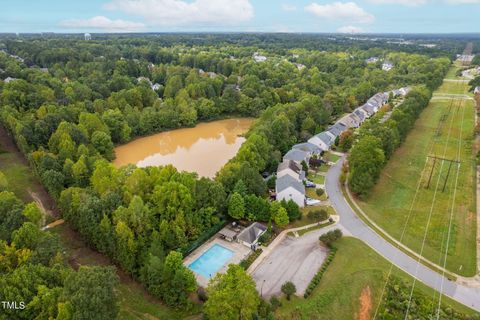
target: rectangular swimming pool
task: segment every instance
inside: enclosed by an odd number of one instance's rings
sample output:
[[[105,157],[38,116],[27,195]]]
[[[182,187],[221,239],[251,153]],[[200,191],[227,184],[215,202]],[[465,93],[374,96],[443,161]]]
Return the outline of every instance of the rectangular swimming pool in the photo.
[[[214,276],[216,272],[225,265],[230,258],[234,255],[234,252],[218,244],[215,244],[212,246],[193,262],[188,266],[191,270],[204,277],[207,279],[209,279]]]

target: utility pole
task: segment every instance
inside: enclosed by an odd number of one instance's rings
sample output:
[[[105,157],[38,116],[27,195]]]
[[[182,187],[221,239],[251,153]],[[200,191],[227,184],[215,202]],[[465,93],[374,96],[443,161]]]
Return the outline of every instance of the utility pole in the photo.
[[[430,185],[431,179],[433,172],[434,169],[436,164],[436,158],[437,157],[433,158],[433,164],[429,177],[427,185],[427,189],[428,189]]]

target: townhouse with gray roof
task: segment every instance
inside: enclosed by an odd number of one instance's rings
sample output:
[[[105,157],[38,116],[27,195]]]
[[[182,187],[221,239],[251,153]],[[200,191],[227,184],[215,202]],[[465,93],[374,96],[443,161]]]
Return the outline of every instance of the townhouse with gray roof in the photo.
[[[300,180],[293,177],[287,174],[277,178],[275,192],[276,190],[276,200],[279,201],[285,200],[286,201],[292,200],[300,207],[305,207],[305,188],[304,184]]]
[[[307,152],[297,149],[291,149],[283,156],[283,160],[285,161],[287,160],[291,160],[296,162],[300,164],[304,161],[308,164],[311,156],[312,155],[308,152]]]
[[[329,150],[331,146],[334,143],[335,139],[333,135],[326,132],[322,132],[320,133],[315,135],[308,140],[308,142],[315,145],[324,151],[325,151]]]
[[[304,181],[305,177],[305,173],[303,170],[302,166],[296,162],[291,160],[286,160],[279,164],[277,170],[277,179],[285,175],[289,175],[298,180]]]
[[[324,151],[316,145],[310,142],[303,142],[305,143],[300,143],[293,146],[292,149],[300,150],[306,152],[310,153],[312,155],[319,155]]]
[[[344,124],[340,122],[337,122],[329,128],[328,129],[327,131],[333,134],[333,136],[338,137],[340,134],[348,129],[348,127]]]

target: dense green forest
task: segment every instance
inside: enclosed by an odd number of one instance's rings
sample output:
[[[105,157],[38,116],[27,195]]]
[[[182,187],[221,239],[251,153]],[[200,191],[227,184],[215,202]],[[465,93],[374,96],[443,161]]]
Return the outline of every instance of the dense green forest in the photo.
[[[3,302],[12,304],[9,308],[2,306],[1,319],[114,319],[118,312],[115,289],[118,279],[113,267],[81,267],[77,272],[70,268],[64,260],[63,251],[58,235],[50,232],[41,230],[42,213],[35,203],[25,204],[9,190],[9,185],[16,182],[6,180],[4,174],[0,171],[0,296]]]
[[[349,171],[348,180],[351,190],[362,197],[367,196],[375,185],[380,175],[381,171],[395,151],[406,138],[408,133],[413,127],[422,110],[427,107],[432,95],[431,91],[427,88],[419,87],[409,92],[399,108],[394,109],[386,121],[381,121],[383,114],[379,114],[366,122],[359,131],[359,136],[350,153],[349,158]]]
[[[348,43],[312,38],[291,44],[289,35],[269,41],[235,38],[230,43],[225,39],[195,39],[194,35],[181,35],[175,40],[170,35],[145,37],[106,37],[92,41],[69,38],[57,39],[39,38],[2,40],[4,51],[0,53],[0,77],[9,80],[0,82],[0,120],[9,131],[50,193],[57,201],[64,218],[73,224],[92,247],[112,258],[119,266],[139,280],[156,296],[162,298],[169,306],[182,307],[188,304],[188,294],[196,290],[192,273],[182,265],[182,255],[175,250],[186,253],[212,230],[216,230],[230,217],[285,223],[284,211],[294,220],[299,211],[290,204],[270,204],[266,199],[267,187],[260,173],[275,170],[282,156],[294,143],[304,141],[322,130],[337,118],[361,104],[377,92],[405,86],[424,86],[405,103],[416,109],[416,97],[423,99],[441,83],[454,50],[426,49],[394,51],[388,42],[379,43],[377,47],[363,48],[362,44],[346,47]],[[236,156],[213,179],[199,178],[195,173],[179,172],[172,166],[143,168],[131,166],[117,168],[111,164],[114,145],[126,142],[136,137],[175,128],[193,126],[198,122],[238,115],[258,118]],[[373,55],[393,62],[394,68],[387,72],[382,70],[380,61],[369,65],[364,61]],[[265,62],[256,62],[253,56],[257,52],[267,58]],[[316,40],[326,51],[315,48]]]

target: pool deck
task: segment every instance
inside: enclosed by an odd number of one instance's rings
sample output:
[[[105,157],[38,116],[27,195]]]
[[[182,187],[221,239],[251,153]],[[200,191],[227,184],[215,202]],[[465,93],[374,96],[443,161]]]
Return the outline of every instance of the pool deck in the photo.
[[[222,246],[234,252],[234,255],[228,260],[226,264],[219,269],[217,273],[225,273],[227,269],[229,264],[238,264],[252,251],[246,246],[235,241],[231,242],[221,239],[218,234],[217,234],[199,247],[188,256],[184,260],[184,265],[188,267],[192,263],[197,259],[211,247],[215,244]],[[209,279],[206,278],[192,270],[196,278],[197,282],[199,286],[206,287],[208,284]]]

